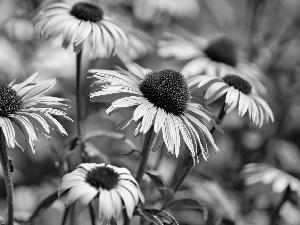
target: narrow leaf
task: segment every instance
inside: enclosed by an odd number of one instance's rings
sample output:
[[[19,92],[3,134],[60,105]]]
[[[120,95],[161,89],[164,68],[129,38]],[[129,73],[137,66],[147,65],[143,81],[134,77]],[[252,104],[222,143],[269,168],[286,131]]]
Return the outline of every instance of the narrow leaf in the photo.
[[[135,215],[139,215],[143,217],[149,221],[156,225],[164,225],[158,218],[152,215],[146,211],[141,209],[136,209],[135,211]]]
[[[50,205],[51,207],[52,203],[58,199],[58,194],[57,190],[54,192],[42,201],[38,206],[34,212],[31,216],[28,221],[28,223],[35,219],[41,211],[47,209]]]

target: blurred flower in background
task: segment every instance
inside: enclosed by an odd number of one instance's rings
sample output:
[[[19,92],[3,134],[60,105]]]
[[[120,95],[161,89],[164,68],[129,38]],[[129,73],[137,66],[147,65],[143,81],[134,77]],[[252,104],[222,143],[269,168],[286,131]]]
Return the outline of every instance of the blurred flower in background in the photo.
[[[245,185],[252,185],[261,182],[267,185],[268,184],[272,184],[272,190],[276,193],[281,193],[286,190],[287,187],[289,186],[291,190],[296,192],[299,196],[300,198],[300,183],[299,179],[281,170],[264,163],[253,163],[245,165],[243,171],[242,170],[241,175],[244,180]]]
[[[200,10],[200,5],[199,1],[195,0],[133,0],[133,7],[134,13],[137,18],[142,21],[154,23],[158,23],[165,17],[169,17],[169,16],[181,19],[184,18],[191,18],[195,17],[199,14]]]
[[[6,21],[5,26],[4,28],[8,36],[9,36],[11,40],[16,41],[22,43],[24,43],[32,41],[34,34],[34,30],[31,22],[28,17],[22,16],[17,16],[19,17],[14,17],[10,18]]]
[[[63,176],[58,192],[60,196],[65,192],[67,192],[67,196],[66,205],[69,206],[75,202],[76,202],[76,209],[77,213],[81,213],[92,201],[97,201],[96,205],[98,209],[98,216],[102,224],[108,224],[112,219],[121,220],[123,217],[122,211],[124,205],[127,211],[127,215],[131,220],[135,208],[139,201],[145,201],[142,193],[137,182],[132,176],[128,169],[124,168],[121,168],[110,165],[91,163],[82,163],[72,172]]]
[[[57,81],[53,78],[40,83],[34,84],[31,82],[38,76],[37,72],[21,83],[14,85],[15,81],[8,85],[2,82],[0,84],[1,97],[0,104],[0,126],[4,134],[8,147],[14,148],[15,144],[23,150],[30,149],[34,152],[35,144],[38,140],[35,129],[37,130],[49,138],[50,128],[55,130],[66,136],[68,134],[62,126],[52,115],[58,116],[72,121],[63,110],[69,106],[63,103],[66,99],[55,97],[45,96],[54,86]]]
[[[181,60],[192,59],[183,67],[181,72],[187,76],[203,75],[204,74],[222,78],[223,77],[229,74],[236,74],[249,82],[253,86],[253,90],[263,93],[267,92],[265,86],[261,83],[261,79],[263,79],[263,74],[256,65],[240,58],[236,43],[230,38],[224,35],[208,39],[188,35],[192,38],[186,38],[187,35],[182,35],[181,39],[178,35],[167,34],[167,36],[170,40],[161,41],[159,45],[159,54],[163,57],[175,57],[175,59]],[[180,34],[186,31],[184,29],[180,29]]]
[[[216,126],[212,114],[201,105],[191,102],[190,92],[185,79],[182,74],[171,69],[167,69],[156,71],[149,70],[132,63],[127,65],[128,71],[122,70],[114,71],[93,69],[88,71],[94,77],[98,79],[95,83],[100,83],[100,87],[95,92],[91,93],[91,100],[94,102],[112,102],[111,106],[106,110],[109,115],[126,108],[130,108],[131,112],[120,121],[116,126],[118,132],[135,120],[138,124],[135,131],[135,135],[148,133],[150,129],[154,125],[154,130],[157,135],[153,148],[160,147],[164,142],[170,152],[178,157],[180,152],[180,141],[182,137],[187,145],[194,160],[194,164],[198,162],[197,149],[197,145],[199,145],[204,159],[208,161],[208,148],[206,140],[212,145],[216,152],[219,151],[210,132],[200,120],[203,119]]]
[[[100,6],[92,3],[84,2],[78,2],[71,7],[68,5],[61,3],[55,3],[48,6],[41,10],[34,21],[34,26],[41,24],[41,36],[48,40],[57,36],[62,35],[62,47],[67,48],[72,44],[74,52],[79,53],[82,48],[84,41],[89,38],[91,49],[93,53],[93,57],[108,57],[111,55],[116,53],[117,49],[120,45],[127,45],[127,39],[125,34],[112,18],[105,14]]]
[[[123,24],[124,31],[126,32],[128,40],[128,46],[122,45],[120,47],[117,53],[119,57],[123,62],[128,63],[135,60],[143,58],[144,56],[153,52],[155,44],[155,42],[153,38],[145,32],[143,32],[143,31],[130,26],[124,26]]]

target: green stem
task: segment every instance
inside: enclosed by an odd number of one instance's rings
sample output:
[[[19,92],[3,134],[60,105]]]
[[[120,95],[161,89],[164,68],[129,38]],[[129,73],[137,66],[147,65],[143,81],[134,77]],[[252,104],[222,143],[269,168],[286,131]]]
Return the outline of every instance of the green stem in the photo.
[[[291,196],[291,189],[289,185],[288,185],[283,196],[283,197],[273,212],[270,220],[270,225],[277,225],[278,223],[278,217],[281,209],[283,205]]]
[[[151,148],[151,143],[153,139],[154,135],[154,129],[153,125],[147,133],[146,133],[143,147],[142,152],[142,156],[137,173],[136,178],[137,182],[140,184],[144,173],[146,169],[147,165],[147,163],[149,156]]]
[[[178,165],[179,166],[185,165],[184,166],[181,170],[175,170],[179,172],[179,173],[180,174],[175,174],[175,178],[179,176],[179,177],[175,182],[173,181],[172,187],[173,185],[174,192],[178,191],[182,184],[185,179],[192,169],[194,164],[193,162],[193,158],[189,155],[189,156],[184,158],[184,162],[183,163]],[[221,108],[218,118],[218,122],[220,123],[224,118],[226,114],[225,109],[224,111],[225,106],[225,102]],[[211,132],[212,135],[215,132],[216,128],[214,127],[213,126],[210,132]],[[198,157],[201,151],[198,151],[197,153]],[[200,149],[199,145],[198,147],[197,145],[197,149]],[[180,172],[183,170],[183,171],[181,174]]]
[[[13,185],[10,168],[10,165],[8,157],[6,150],[6,144],[4,134],[1,128],[0,131],[0,140],[1,144],[0,153],[0,159],[3,171],[4,178],[7,196],[8,216],[8,221],[7,225],[13,225],[14,221],[13,208]]]
[[[81,84],[81,65],[82,51],[84,50],[82,50],[77,54],[76,59],[76,124],[78,139],[81,144],[82,140],[81,123],[82,119],[82,104],[81,99],[82,95]]]
[[[91,224],[93,225],[97,224],[95,222],[95,217],[93,208],[90,202],[89,206],[89,210],[91,219]]]

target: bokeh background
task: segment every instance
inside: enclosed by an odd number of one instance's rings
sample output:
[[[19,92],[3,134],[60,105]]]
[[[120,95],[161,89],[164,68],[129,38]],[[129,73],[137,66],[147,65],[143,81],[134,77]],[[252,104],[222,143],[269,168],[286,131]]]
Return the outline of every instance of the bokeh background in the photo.
[[[163,59],[158,54],[158,43],[165,38],[165,32],[176,32],[179,26],[200,37],[207,38],[221,34],[229,35],[238,46],[243,57],[258,65],[264,73],[263,80],[268,92],[263,97],[273,110],[275,122],[263,125],[260,129],[251,123],[247,115],[242,118],[235,111],[226,116],[223,122],[225,134],[215,133],[214,137],[221,151],[217,154],[210,154],[209,163],[201,162],[187,179],[189,188],[177,194],[191,196],[199,202],[205,204],[208,210],[208,221],[204,221],[202,216],[197,212],[180,211],[175,214],[180,224],[213,224],[216,218],[226,218],[234,220],[236,224],[256,224],[261,225],[270,224],[270,216],[282,198],[283,192],[275,193],[270,185],[258,184],[247,186],[243,181],[241,174],[244,166],[249,163],[267,163],[298,179],[300,175],[300,64],[300,0],[200,0],[188,1],[182,0],[157,0],[143,8],[140,4],[141,0],[93,0],[98,4],[110,15],[120,22],[126,32],[136,38],[137,51],[133,50],[131,56],[134,61],[147,68],[156,69],[171,68],[179,71],[188,61],[178,61],[174,59]],[[67,113],[71,118],[75,119],[75,53],[61,48],[61,42],[59,38],[47,41],[41,39],[38,29],[33,28],[32,21],[35,14],[44,6],[57,1],[25,0],[0,0],[0,81],[8,83],[15,79],[22,81],[35,72],[40,72],[39,81],[56,77],[58,82],[51,94],[57,96],[70,99],[73,106]],[[75,126],[69,122],[60,121],[69,133],[67,138],[53,132],[51,141],[40,135],[40,142],[36,147],[36,153],[23,152],[19,149],[9,149],[8,155],[12,158],[14,167],[13,178],[15,186],[15,208],[17,217],[26,218],[34,211],[39,202],[57,189],[62,174],[58,167],[61,157],[68,158],[73,167],[80,159],[70,144],[75,134]],[[95,162],[109,162],[117,166],[125,166],[135,174],[138,160],[135,154],[124,155],[132,150],[131,142],[140,150],[142,141],[140,137],[133,139],[133,125],[122,132],[129,141],[125,142],[112,137],[100,137],[91,140],[89,150],[95,158]],[[91,103],[88,96],[91,90],[92,79],[85,79],[83,91],[84,107],[84,133],[100,129],[114,130],[115,125],[122,117],[121,113],[110,117],[105,114],[108,104]],[[295,192],[281,208],[278,224],[289,225],[298,225],[300,220],[299,195]],[[64,203],[59,199],[36,219],[36,224],[60,224]],[[90,68],[113,69],[117,66],[124,67],[122,61],[117,57],[90,60],[88,52],[84,52],[83,72]],[[174,156],[163,153],[164,158],[154,173],[158,173],[167,187],[171,183],[176,164]],[[174,10],[173,16],[155,9],[159,1],[166,2],[170,6],[176,2],[185,2],[185,6]],[[0,215],[6,217],[6,196],[3,178],[0,178]],[[160,152],[151,153],[150,168],[155,168],[156,159],[160,156]],[[81,224],[88,219],[85,211],[80,217],[76,217],[74,224]],[[62,2],[72,5],[78,1],[66,0]]]

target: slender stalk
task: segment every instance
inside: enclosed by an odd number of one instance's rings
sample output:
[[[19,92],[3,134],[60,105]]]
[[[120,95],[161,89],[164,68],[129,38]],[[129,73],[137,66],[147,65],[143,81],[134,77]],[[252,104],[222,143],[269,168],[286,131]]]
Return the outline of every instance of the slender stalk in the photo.
[[[62,220],[62,221],[61,225],[65,225],[67,220],[67,217],[69,213],[69,207],[66,207],[66,208],[63,215]]]
[[[90,202],[89,206],[89,210],[91,219],[91,223],[92,225],[96,225],[95,220],[95,216],[93,208]]]
[[[142,152],[142,156],[138,169],[136,177],[137,182],[140,184],[144,173],[146,169],[150,151],[151,149],[151,143],[153,139],[154,135],[154,129],[153,125],[147,133],[146,133],[143,147]]]
[[[14,211],[13,204],[13,183],[11,175],[9,159],[6,151],[6,146],[4,134],[1,128],[0,131],[0,140],[1,144],[0,151],[0,159],[3,171],[4,178],[7,196],[8,219],[8,221],[7,225],[13,225],[14,221],[14,214],[13,209]]]
[[[278,218],[281,208],[286,201],[289,200],[289,199],[291,195],[291,189],[289,185],[288,185],[282,198],[278,205],[276,207],[272,214],[270,221],[270,225],[277,225],[278,223]]]
[[[82,104],[81,98],[82,94],[81,83],[81,65],[82,51],[84,50],[82,50],[77,54],[76,59],[76,126],[78,138],[78,139],[81,144],[82,140],[81,124],[82,118]]]
[[[174,180],[172,185],[175,192],[178,191],[182,184],[185,179],[192,169],[194,164],[193,163],[193,159],[191,156],[187,156],[189,157],[184,158],[184,162],[180,165],[184,165],[184,167],[180,170],[175,170],[181,172],[183,169],[183,172],[178,174],[175,174],[175,178],[179,177],[178,180],[177,178],[175,183]],[[226,103],[224,103],[220,110],[220,112],[218,118],[218,122],[220,123],[224,118],[226,114],[225,109],[224,111],[225,104]],[[210,131],[212,135],[215,131],[215,127],[212,127],[211,131]],[[199,150],[197,153],[198,157],[200,153],[200,151]],[[199,145],[198,147],[197,145],[197,149],[200,149]]]

